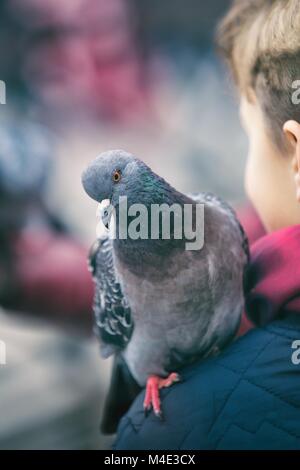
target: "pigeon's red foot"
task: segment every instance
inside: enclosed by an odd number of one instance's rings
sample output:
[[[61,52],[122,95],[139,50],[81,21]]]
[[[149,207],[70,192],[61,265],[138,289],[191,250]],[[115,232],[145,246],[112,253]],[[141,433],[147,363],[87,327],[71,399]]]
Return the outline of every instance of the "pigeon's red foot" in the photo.
[[[144,404],[143,403],[145,414],[146,414],[150,411],[152,406],[154,412],[157,417],[162,418],[161,404],[160,399],[159,393],[159,389],[171,386],[173,384],[180,381],[180,376],[174,372],[169,374],[168,378],[162,378],[158,376],[153,375],[149,376],[148,380],[147,380]]]

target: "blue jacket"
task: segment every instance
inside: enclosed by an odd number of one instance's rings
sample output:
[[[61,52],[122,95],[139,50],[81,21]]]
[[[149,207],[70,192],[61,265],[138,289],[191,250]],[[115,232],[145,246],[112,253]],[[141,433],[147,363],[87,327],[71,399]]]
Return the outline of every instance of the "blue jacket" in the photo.
[[[292,347],[293,342],[300,339],[300,314],[289,314],[282,319],[271,322],[267,326],[253,330],[237,340],[217,358],[206,360],[182,371],[183,382],[161,391],[162,407],[165,420],[161,421],[152,414],[145,418],[143,411],[144,391],[140,394],[125,417],[121,420],[114,449],[174,450],[217,449],[300,449],[300,366],[292,362],[292,356],[295,351]]]

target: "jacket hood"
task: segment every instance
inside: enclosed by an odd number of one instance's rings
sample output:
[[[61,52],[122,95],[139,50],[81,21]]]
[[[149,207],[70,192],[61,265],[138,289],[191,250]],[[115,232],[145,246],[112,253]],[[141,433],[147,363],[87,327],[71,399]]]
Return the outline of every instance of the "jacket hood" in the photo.
[[[251,260],[245,276],[246,312],[251,321],[257,325],[262,326],[289,313],[296,313],[300,314],[300,224],[273,232],[263,237],[253,244],[251,248]]]

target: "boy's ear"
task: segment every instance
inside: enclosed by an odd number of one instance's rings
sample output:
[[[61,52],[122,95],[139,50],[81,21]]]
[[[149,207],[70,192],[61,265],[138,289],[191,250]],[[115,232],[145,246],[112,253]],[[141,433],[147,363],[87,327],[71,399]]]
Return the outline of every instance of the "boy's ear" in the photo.
[[[293,158],[292,162],[295,179],[296,187],[296,194],[298,202],[300,202],[300,124],[294,120],[290,120],[285,123],[283,127],[283,131],[288,141],[291,146],[293,154]]]

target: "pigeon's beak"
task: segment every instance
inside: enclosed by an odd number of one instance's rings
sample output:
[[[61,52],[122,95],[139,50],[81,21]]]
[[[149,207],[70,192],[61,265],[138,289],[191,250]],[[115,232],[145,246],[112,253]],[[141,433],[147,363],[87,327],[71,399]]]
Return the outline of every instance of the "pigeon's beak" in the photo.
[[[106,199],[100,202],[97,209],[97,216],[100,220],[100,222],[104,225],[107,230],[109,230],[111,218],[112,216],[112,208],[109,199]]]
[[[104,210],[102,214],[102,219],[103,225],[107,228],[105,229],[109,229],[109,226],[111,218],[111,213],[108,209],[104,209]]]

